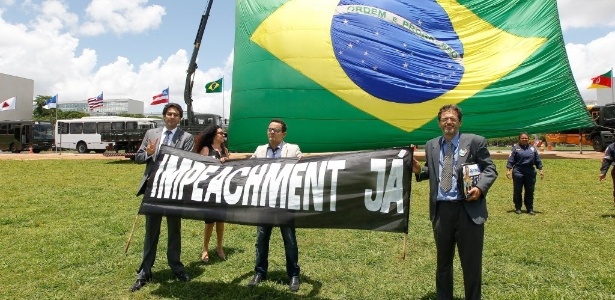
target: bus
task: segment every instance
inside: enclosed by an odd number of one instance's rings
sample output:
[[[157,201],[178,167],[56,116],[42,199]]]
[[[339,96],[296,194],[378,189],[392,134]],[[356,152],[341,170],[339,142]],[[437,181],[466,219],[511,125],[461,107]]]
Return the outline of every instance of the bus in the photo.
[[[105,156],[125,156],[123,157],[134,159],[136,153],[141,145],[146,132],[151,127],[145,126],[140,126],[137,128],[115,128],[99,131],[102,142],[106,144],[106,149]],[[212,125],[218,125],[224,128],[227,126],[224,122],[223,118],[215,114],[195,114],[192,125],[188,125],[189,123],[187,119],[182,119],[179,124],[182,129],[194,135],[199,134],[205,127]],[[156,127],[164,127],[164,123],[162,119],[155,119]]]
[[[5,151],[10,151],[14,153],[18,153],[22,151],[31,149],[33,153],[38,153],[42,151],[48,150],[52,147],[54,138],[53,133],[53,127],[50,122],[45,122],[28,120],[22,121],[0,121],[0,150]]]
[[[56,123],[55,134],[55,144],[57,148],[75,150],[79,153],[88,153],[93,150],[96,153],[104,153],[109,146],[113,147],[107,142],[101,140],[101,133],[113,130],[130,130],[156,128],[163,120],[150,118],[137,118],[114,116],[92,116],[75,119],[58,120]]]

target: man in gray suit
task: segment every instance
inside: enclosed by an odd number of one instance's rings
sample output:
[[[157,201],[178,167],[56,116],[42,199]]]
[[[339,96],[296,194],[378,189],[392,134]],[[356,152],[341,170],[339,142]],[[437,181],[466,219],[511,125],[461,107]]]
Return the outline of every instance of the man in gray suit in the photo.
[[[294,157],[301,158],[302,154],[298,145],[287,143],[283,140],[286,135],[287,127],[284,121],[277,119],[272,119],[267,129],[268,144],[258,146],[251,158],[271,158]],[[290,290],[294,292],[298,291],[300,286],[299,276],[300,274],[300,268],[298,264],[298,249],[295,228],[288,226],[281,226],[280,228],[285,248],[286,264],[286,268],[287,274],[290,280],[289,285]],[[258,285],[261,281],[266,279],[268,267],[269,242],[273,227],[271,226],[257,226],[257,240],[255,246],[256,250],[255,275],[247,285],[254,286]]]
[[[179,104],[173,103],[168,103],[163,110],[163,119],[165,126],[160,128],[151,129],[147,131],[140,147],[136,154],[135,161],[140,164],[146,163],[144,175],[139,187],[138,195],[143,194],[151,171],[155,164],[160,147],[162,144],[191,152],[194,145],[194,139],[192,135],[177,127],[183,115],[183,109]],[[157,246],[159,239],[162,215],[145,215],[146,220],[142,262],[137,272],[137,279],[130,290],[133,292],[142,288],[146,283],[152,279],[151,271],[156,257]],[[169,266],[179,280],[186,282],[191,279],[184,271],[184,265],[180,262],[181,244],[181,218],[175,217],[167,217],[168,237],[168,241],[167,258]]]
[[[497,177],[496,167],[490,157],[485,138],[474,134],[463,134],[458,131],[462,121],[462,110],[455,105],[445,105],[438,112],[438,123],[444,135],[428,141],[425,147],[425,165],[422,169],[417,159],[413,159],[413,171],[418,182],[429,178],[430,186],[430,214],[437,252],[436,289],[437,299],[453,299],[453,263],[456,244],[463,272],[465,295],[465,299],[480,299],[482,280],[482,256],[484,237],[484,224],[487,218],[486,195]],[[481,171],[479,181],[466,193],[463,188],[459,171],[464,164],[476,164]]]

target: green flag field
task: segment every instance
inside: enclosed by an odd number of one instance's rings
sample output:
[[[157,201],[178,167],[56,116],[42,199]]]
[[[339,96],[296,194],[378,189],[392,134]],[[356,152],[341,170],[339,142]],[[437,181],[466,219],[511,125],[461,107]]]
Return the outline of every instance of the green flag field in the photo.
[[[214,234],[211,244],[209,264],[200,262],[204,225],[202,221],[182,220],[182,260],[192,280],[186,284],[175,279],[166,262],[166,224],[164,220],[151,284],[134,293],[129,292],[141,260],[145,218],[139,215],[129,251],[124,251],[141,199],[134,196],[145,166],[126,160],[88,160],[2,160],[0,170],[3,175],[0,224],[0,299],[338,299],[435,299],[435,248],[428,213],[428,184],[412,182],[410,221],[404,260],[404,234],[353,230],[297,229],[301,271],[301,288],[297,294],[289,291],[286,278],[283,242],[277,228],[272,234],[268,280],[254,289],[246,286],[253,274],[254,261],[255,227],[227,224],[224,245],[227,261],[216,258]],[[615,299],[615,260],[613,256],[615,217],[611,180],[598,182],[600,159],[543,159],[546,178],[537,182],[535,200],[536,216],[515,214],[512,202],[512,182],[505,177],[505,160],[495,159],[499,176],[487,197],[489,216],[486,226],[483,268],[483,299]],[[455,299],[463,299],[463,287],[460,263],[455,256]]]

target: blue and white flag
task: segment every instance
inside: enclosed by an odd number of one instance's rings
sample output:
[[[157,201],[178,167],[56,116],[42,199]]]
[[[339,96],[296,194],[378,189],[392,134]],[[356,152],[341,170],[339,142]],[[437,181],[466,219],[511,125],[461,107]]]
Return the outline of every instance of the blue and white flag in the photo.
[[[47,100],[46,101],[44,106],[42,107],[45,109],[57,108],[57,100],[58,96],[57,94],[51,98]]]

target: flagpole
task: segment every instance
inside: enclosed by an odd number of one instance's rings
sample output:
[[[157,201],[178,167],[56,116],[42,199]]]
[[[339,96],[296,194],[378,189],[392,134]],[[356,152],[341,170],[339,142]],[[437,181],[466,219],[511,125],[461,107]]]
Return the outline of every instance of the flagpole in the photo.
[[[613,83],[613,67],[611,67],[611,89],[612,103],[615,103],[615,97]]]
[[[57,113],[58,107],[58,101],[59,103],[58,98],[59,98],[58,94],[56,94],[57,98],[56,96],[55,111],[55,122],[57,125],[58,115],[57,117],[58,111]],[[54,148],[56,148],[55,150],[57,155],[58,150],[57,147]],[[58,125],[54,126],[54,128],[58,127],[56,126]]]
[[[225,119],[225,107],[224,90],[224,85],[225,79],[224,81],[224,77],[223,75],[222,84],[223,82],[222,89],[222,94],[223,98],[222,107],[222,117],[224,121]],[[226,120],[224,123],[226,124]]]

